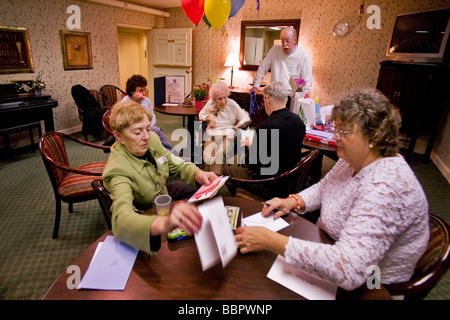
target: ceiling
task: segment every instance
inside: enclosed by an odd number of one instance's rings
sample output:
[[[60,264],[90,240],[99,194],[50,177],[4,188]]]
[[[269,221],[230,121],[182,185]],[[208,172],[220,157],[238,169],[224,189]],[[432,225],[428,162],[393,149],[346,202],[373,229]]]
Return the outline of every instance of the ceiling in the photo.
[[[153,8],[156,9],[162,9],[174,7],[181,7],[181,0],[134,0],[128,1],[122,0],[122,1],[147,7]]]

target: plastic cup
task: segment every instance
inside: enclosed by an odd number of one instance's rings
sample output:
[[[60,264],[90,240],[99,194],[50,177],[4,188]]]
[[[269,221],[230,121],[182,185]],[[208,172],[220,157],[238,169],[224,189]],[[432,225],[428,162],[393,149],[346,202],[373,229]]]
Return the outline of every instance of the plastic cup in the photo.
[[[164,216],[165,216],[169,215],[170,211],[170,204],[172,200],[172,198],[168,195],[160,195],[155,198],[155,203],[157,211],[157,215]]]

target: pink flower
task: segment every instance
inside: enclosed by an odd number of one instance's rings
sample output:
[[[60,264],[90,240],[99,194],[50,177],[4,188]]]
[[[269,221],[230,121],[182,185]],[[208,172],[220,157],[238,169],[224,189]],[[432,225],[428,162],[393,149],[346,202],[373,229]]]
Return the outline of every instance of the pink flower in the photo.
[[[299,88],[298,87],[297,91],[301,92],[303,87],[306,85],[306,81],[305,80],[300,78],[301,79],[294,79],[295,82]]]

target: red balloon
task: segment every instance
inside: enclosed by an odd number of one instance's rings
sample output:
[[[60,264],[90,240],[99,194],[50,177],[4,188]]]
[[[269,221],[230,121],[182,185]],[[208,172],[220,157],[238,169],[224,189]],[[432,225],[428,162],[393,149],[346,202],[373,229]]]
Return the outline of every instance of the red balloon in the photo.
[[[204,14],[204,4],[205,0],[181,0],[182,7],[184,11],[187,16],[194,24],[198,25],[202,19],[202,18]]]

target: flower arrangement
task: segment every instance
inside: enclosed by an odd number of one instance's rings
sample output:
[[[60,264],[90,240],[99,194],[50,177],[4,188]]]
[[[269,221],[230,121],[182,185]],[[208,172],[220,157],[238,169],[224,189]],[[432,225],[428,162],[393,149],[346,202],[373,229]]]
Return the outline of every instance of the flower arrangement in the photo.
[[[42,71],[40,71],[37,76],[35,80],[33,82],[33,86],[30,88],[33,90],[40,90],[38,91],[45,89],[46,86],[42,79],[42,75],[45,73]]]
[[[195,85],[192,91],[192,95],[196,101],[201,101],[206,99],[208,95],[208,91],[206,89],[204,85]]]

